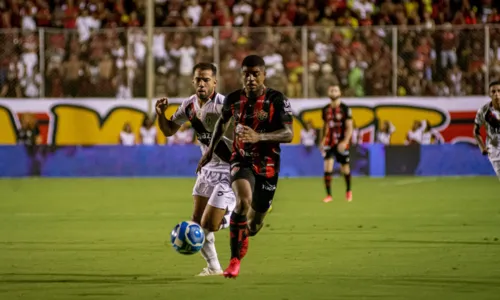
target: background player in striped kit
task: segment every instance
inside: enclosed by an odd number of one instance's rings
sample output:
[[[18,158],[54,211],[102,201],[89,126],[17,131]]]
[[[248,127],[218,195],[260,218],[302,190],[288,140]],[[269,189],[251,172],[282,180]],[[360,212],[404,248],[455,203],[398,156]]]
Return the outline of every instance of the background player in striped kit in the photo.
[[[322,146],[321,150],[324,158],[324,182],[327,195],[323,201],[326,203],[332,201],[331,188],[331,182],[335,159],[341,164],[341,171],[344,176],[346,184],[346,201],[352,201],[351,181],[350,158],[349,148],[353,131],[353,122],[351,109],[345,104],[340,101],[341,91],[338,84],[334,84],[329,87],[328,92],[331,102],[323,108],[322,116],[324,123],[322,134]]]
[[[228,129],[214,151],[215,154],[207,165],[199,172],[193,189],[194,205],[192,220],[200,224],[206,233],[206,241],[201,251],[202,256],[207,262],[208,266],[198,276],[221,275],[223,272],[216,253],[214,232],[229,225],[229,217],[236,204],[235,196],[231,188],[229,162],[231,153],[232,131]],[[164,98],[157,101],[156,106],[156,111],[158,115],[160,128],[167,137],[175,134],[182,124],[189,121],[195,131],[202,148],[202,152],[206,151],[211,140],[214,127],[221,114],[224,98],[225,97],[215,92],[217,67],[210,63],[198,63],[193,70],[193,83],[196,94],[183,101],[169,121],[165,116],[165,111],[168,106],[168,99]]]
[[[489,95],[492,100],[479,109],[476,115],[474,127],[474,135],[482,154],[487,155],[499,179],[500,179],[500,81],[495,81],[489,84]],[[480,133],[480,128],[485,125],[486,131],[486,143],[484,143]]]

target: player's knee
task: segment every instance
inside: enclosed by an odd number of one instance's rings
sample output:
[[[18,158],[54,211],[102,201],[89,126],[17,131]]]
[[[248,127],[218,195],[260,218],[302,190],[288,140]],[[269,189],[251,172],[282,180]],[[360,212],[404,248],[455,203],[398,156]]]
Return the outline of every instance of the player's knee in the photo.
[[[194,212],[191,218],[191,222],[192,221],[198,224],[203,227],[201,224],[202,218],[202,214],[199,214],[195,212],[195,214]]]
[[[218,221],[216,221],[212,218],[207,218],[203,219],[200,225],[203,228],[211,232],[215,232],[219,230],[220,226],[220,220]]]
[[[344,174],[349,174],[350,172],[350,166],[347,164],[343,165],[341,167],[341,172]]]
[[[250,207],[251,202],[251,198],[247,196],[241,196],[243,197],[238,197],[237,200],[236,206],[240,212],[247,212]]]

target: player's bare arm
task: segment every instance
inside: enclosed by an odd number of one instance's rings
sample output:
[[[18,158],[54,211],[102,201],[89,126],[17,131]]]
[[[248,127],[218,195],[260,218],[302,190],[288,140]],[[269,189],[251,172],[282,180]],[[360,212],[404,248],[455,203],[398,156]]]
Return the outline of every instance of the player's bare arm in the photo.
[[[168,107],[168,98],[162,98],[156,101],[155,107],[156,113],[158,117],[159,126],[164,135],[168,137],[173,135],[177,132],[180,127],[181,126],[172,121],[167,119],[165,115],[165,112]]]
[[[345,123],[346,128],[345,129],[345,136],[343,140],[339,143],[338,150],[342,152],[343,151],[346,149],[348,144],[352,137],[353,129],[353,121],[352,119],[348,119]]]
[[[229,119],[226,119],[226,120],[222,117],[220,117],[217,122],[215,126],[214,131],[212,134],[212,138],[209,146],[204,154],[200,160],[196,172],[200,172],[203,167],[211,161],[215,148],[228,128],[230,123],[229,124]]]
[[[480,150],[483,155],[487,155],[488,154],[487,149],[484,142],[482,136],[481,138],[480,130],[481,126],[478,124],[474,124],[474,136]]]
[[[293,128],[291,124],[284,124],[284,128],[268,133],[257,133],[251,128],[247,126],[243,126],[242,131],[238,136],[244,143],[248,143],[267,142],[271,142],[288,143],[292,141],[293,137]]]

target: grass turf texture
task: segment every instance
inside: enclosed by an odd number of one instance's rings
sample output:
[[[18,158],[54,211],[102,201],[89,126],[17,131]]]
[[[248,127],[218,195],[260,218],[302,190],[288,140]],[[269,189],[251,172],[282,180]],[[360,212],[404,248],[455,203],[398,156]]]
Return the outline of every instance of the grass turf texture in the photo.
[[[322,179],[280,179],[273,211],[266,220],[266,226],[250,243],[249,253],[242,263],[240,277],[235,280],[218,277],[203,278],[193,277],[206,265],[200,255],[184,256],[176,253],[167,242],[171,230],[178,221],[190,219],[192,203],[190,194],[195,179],[42,179],[0,180],[0,299],[205,299],[271,299],[276,300],[313,299],[498,299],[500,291],[500,185],[495,178],[382,178],[353,178],[354,202],[345,203],[343,178],[333,179],[334,202],[325,204],[321,201],[324,195]],[[220,262],[225,267],[229,260],[228,229],[216,234]]]

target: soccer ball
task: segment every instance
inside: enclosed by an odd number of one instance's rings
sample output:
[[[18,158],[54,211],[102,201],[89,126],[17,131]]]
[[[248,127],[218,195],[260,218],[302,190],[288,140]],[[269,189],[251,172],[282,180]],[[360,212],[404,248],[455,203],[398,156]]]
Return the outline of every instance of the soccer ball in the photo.
[[[194,254],[198,252],[202,249],[205,239],[205,235],[203,230],[200,225],[194,222],[190,221],[183,221],[175,226],[171,233],[171,243],[174,249],[179,253],[186,255],[190,255]]]

